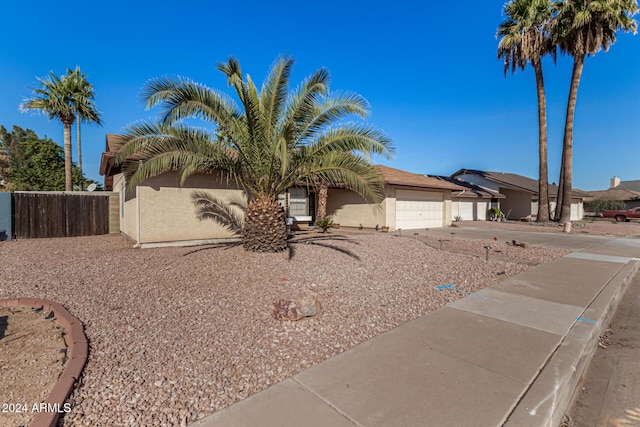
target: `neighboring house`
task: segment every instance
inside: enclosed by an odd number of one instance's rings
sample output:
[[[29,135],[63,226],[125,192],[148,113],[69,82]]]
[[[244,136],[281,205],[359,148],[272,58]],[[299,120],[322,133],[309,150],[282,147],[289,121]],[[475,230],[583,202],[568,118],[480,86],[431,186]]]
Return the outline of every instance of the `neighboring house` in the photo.
[[[431,177],[463,187],[463,191],[452,191],[452,207],[451,212],[452,220],[460,219],[466,221],[487,220],[487,211],[491,208],[495,208],[499,207],[500,199],[504,199],[505,196],[496,191],[491,190],[453,178],[444,176],[431,176]]]
[[[499,207],[507,219],[519,219],[529,217],[533,220],[537,217],[538,203],[538,181],[524,176],[510,173],[485,171],[469,169],[462,169],[454,173],[451,177],[480,187],[488,191],[501,193],[505,198],[499,201]],[[571,202],[571,221],[583,220],[584,215],[583,201],[587,194],[578,190],[573,190]],[[554,183],[548,186],[551,213],[555,212],[558,188]]]
[[[328,193],[327,208],[327,213],[332,216],[334,221],[342,226],[357,227],[361,225],[365,227],[386,226],[392,230],[399,229],[419,229],[443,227],[451,224],[452,192],[465,190],[461,186],[426,176],[396,169],[385,166],[377,165],[376,170],[383,179],[385,184],[385,199],[378,205],[372,205],[366,202],[362,197],[351,191],[337,188],[330,188]]]
[[[622,181],[617,177],[613,177],[610,181],[610,188],[606,190],[592,191],[585,192],[590,196],[585,200],[588,201],[599,199],[622,200],[629,209],[637,207],[640,207],[640,180]]]
[[[165,173],[148,179],[139,185],[130,194],[125,194],[126,181],[121,169],[113,164],[118,135],[108,134],[106,140],[106,150],[101,159],[100,173],[105,176],[105,189],[120,193],[120,231],[136,242],[136,246],[147,247],[179,242],[201,243],[239,237],[243,211],[241,206],[247,201],[243,191],[222,175],[195,175],[187,179],[183,187],[178,186],[178,173]],[[385,182],[385,199],[378,206],[368,203],[360,196],[352,191],[340,188],[330,188],[328,193],[327,212],[341,226],[359,227],[361,223],[365,227],[387,226],[391,229],[422,229],[432,227],[441,227],[451,224],[451,192],[464,190],[460,186],[435,179],[383,166],[375,166]],[[314,189],[300,186],[290,189],[279,198],[289,215],[300,225],[310,224],[315,218],[317,199]]]

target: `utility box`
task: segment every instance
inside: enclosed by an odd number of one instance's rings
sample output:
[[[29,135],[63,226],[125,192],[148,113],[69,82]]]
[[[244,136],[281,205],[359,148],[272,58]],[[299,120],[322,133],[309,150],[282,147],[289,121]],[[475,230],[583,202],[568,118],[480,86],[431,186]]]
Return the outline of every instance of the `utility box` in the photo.
[[[7,240],[11,240],[13,235],[13,220],[12,197],[12,193],[6,192],[0,192],[0,241]]]

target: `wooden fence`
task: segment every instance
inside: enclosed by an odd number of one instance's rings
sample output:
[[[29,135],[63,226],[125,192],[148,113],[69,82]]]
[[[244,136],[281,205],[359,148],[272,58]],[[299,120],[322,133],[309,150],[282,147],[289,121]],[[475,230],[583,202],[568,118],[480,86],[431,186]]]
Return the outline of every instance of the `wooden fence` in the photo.
[[[13,196],[14,202],[14,233],[16,238],[39,238],[101,235],[109,233],[109,194],[89,193],[42,192],[14,192]]]

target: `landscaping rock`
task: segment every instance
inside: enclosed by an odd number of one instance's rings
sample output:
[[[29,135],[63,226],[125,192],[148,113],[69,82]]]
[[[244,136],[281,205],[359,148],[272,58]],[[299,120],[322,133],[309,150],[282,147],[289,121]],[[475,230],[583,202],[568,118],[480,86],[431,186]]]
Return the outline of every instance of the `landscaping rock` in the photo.
[[[317,293],[305,287],[303,287],[273,302],[271,314],[275,319],[282,320],[296,321],[306,317],[316,316],[320,309],[320,304]]]

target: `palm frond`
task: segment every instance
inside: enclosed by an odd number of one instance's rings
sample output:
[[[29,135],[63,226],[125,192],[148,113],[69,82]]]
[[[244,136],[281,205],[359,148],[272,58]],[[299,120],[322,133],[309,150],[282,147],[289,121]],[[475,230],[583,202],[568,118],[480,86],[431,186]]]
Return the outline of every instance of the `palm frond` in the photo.
[[[195,206],[195,213],[199,220],[212,220],[238,235],[241,231],[244,223],[243,216],[239,210],[242,211],[246,208],[246,200],[239,200],[225,201],[205,191],[195,191],[191,193],[192,202]]]

